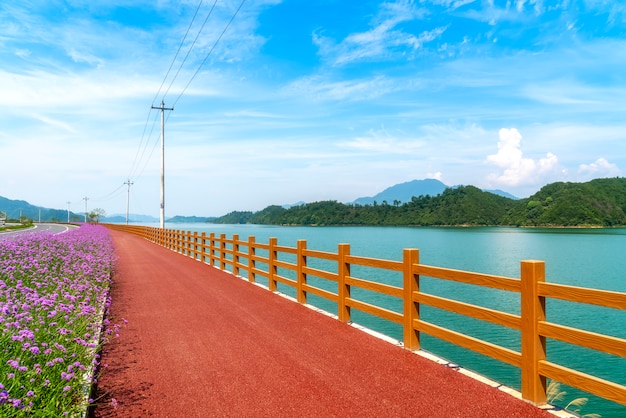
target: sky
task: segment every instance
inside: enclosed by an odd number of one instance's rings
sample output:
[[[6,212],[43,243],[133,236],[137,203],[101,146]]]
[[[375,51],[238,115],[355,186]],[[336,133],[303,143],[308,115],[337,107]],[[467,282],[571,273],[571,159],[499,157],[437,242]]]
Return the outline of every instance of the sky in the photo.
[[[165,134],[165,216],[220,216],[235,210],[258,211],[268,206],[327,200],[350,202],[413,179],[437,178],[448,185],[468,184],[485,189],[500,189],[522,198],[555,181],[584,182],[595,178],[624,176],[626,169],[626,3],[619,0],[248,0],[22,0],[0,3],[0,196],[27,201],[34,205],[77,212],[102,208],[108,215],[125,213],[128,198],[131,213],[159,216],[161,160],[159,107],[164,102]]]

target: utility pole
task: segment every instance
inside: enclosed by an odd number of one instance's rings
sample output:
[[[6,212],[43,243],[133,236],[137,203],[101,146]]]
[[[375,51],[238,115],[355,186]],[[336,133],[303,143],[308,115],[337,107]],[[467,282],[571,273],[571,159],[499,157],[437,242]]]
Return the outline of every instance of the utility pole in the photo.
[[[129,178],[126,183],[125,181],[124,184],[127,185],[128,185],[127,200],[126,211],[126,225],[128,225],[129,221],[129,206],[130,190],[130,186],[134,184],[134,182],[131,182]]]
[[[70,221],[70,206],[71,202],[69,201],[67,201],[68,208],[67,213],[67,220],[68,218],[67,222],[69,225]]]
[[[151,106],[152,109],[161,109],[161,180],[160,195],[161,199],[160,206],[160,228],[164,230],[164,224],[165,214],[164,210],[165,204],[164,180],[165,164],[165,159],[164,152],[165,154],[164,139],[164,122],[165,124],[164,115],[164,111],[167,110],[173,111],[175,108],[166,108],[162,99],[160,107]]]
[[[83,199],[85,202],[85,209],[84,218],[84,222],[87,223],[87,202],[89,199],[88,197],[84,197]]]

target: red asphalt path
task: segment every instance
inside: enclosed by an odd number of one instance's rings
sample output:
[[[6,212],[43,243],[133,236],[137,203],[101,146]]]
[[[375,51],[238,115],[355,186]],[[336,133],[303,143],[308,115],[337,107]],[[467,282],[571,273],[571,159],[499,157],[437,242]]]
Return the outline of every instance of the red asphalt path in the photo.
[[[119,336],[104,347],[101,362],[106,365],[98,384],[95,417],[209,417],[213,416],[252,417],[331,417],[554,417],[548,413],[497,389],[335,320],[212,267],[124,232],[110,231],[119,256],[112,287],[111,321],[120,323],[124,317],[128,322]]]

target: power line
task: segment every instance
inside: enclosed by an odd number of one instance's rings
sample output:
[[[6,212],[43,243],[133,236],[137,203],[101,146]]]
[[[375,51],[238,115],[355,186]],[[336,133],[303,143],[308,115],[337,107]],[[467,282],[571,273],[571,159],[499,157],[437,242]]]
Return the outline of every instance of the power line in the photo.
[[[194,22],[197,15],[204,1],[205,0],[201,0],[198,5],[196,9],[194,14],[185,34],[171,63],[162,82],[160,87],[152,101],[154,103],[158,96],[166,80],[169,75],[172,68],[181,50]],[[206,19],[205,22],[206,24]],[[195,45],[195,40],[194,43]],[[171,83],[170,86],[171,88]],[[168,89],[169,91],[169,86]]]
[[[187,53],[185,57],[179,67],[176,73],[164,95],[162,100],[164,100],[172,86],[179,74],[186,61],[194,47],[208,20],[212,14],[218,0],[215,0],[210,10],[198,32]]]
[[[174,102],[172,106],[175,106],[187,89],[191,83],[195,78],[202,68],[225,33],[241,9],[246,0],[242,0],[239,6],[220,35],[215,42],[204,59],[195,72],[189,81]]]
[[[152,105],[148,113],[139,145],[129,173],[128,181],[123,184],[128,186],[128,194],[130,194],[130,187],[132,174],[135,174],[141,163],[149,146],[150,140],[153,131],[156,124],[156,115],[151,128],[150,133],[146,139],[146,132],[152,110],[157,109],[161,109],[161,143],[162,147],[161,176],[161,228],[163,228],[164,218],[164,126],[165,122],[164,115],[164,110],[173,110],[175,105],[181,98],[200,71],[242,8],[246,0],[242,0],[237,9],[220,34],[203,60],[176,99],[171,108],[165,108],[164,103],[166,97],[195,46],[197,41],[217,4],[217,0],[215,0],[201,27],[198,31],[183,60],[177,70],[162,98],[160,107],[156,107]],[[178,57],[196,18],[204,0],[201,0],[197,8],[184,36],[155,96],[153,102],[159,95]],[[138,177],[142,175],[156,147],[156,140],[153,146]],[[128,200],[127,202],[127,223],[128,221]],[[110,194],[115,193],[118,189]]]
[[[148,147],[149,139],[152,135],[153,130],[156,123],[156,116],[155,118],[147,140],[145,137],[146,132],[152,110],[151,108],[148,112],[142,135],[128,177],[131,178],[139,166],[142,159]],[[200,0],[193,16],[189,24],[185,34],[178,47],[177,51],[172,60],[159,88],[152,101],[153,103],[158,97],[183,46],[191,29],[201,7],[204,1],[205,0]],[[143,143],[145,138],[145,144]]]
[[[151,109],[147,115],[139,145],[135,154],[135,157],[131,166],[130,172],[127,177],[132,177],[136,168],[137,164],[139,163],[138,159],[144,140],[150,117]],[[140,154],[142,159],[146,147],[152,132],[151,129],[150,135],[146,141],[146,145],[144,145],[144,151]],[[153,124],[152,129],[153,129],[156,118]]]
[[[139,148],[138,147],[137,153],[130,172],[127,177],[133,177],[139,167],[140,161],[142,161],[146,151],[149,145],[149,139],[151,138],[159,115],[156,113],[154,118],[152,124],[149,135],[146,140],[142,151],[141,146],[145,137],[145,133],[147,126],[147,120],[144,129],[144,133],[142,136]],[[152,110],[151,108],[148,114],[148,119]],[[143,169],[140,173],[137,177],[141,176]],[[138,155],[141,149],[141,156]],[[155,141],[155,147],[157,141]],[[149,160],[149,156],[146,164]],[[151,151],[150,157],[152,153]],[[139,160],[137,157],[139,156]],[[144,167],[145,170],[145,164]]]
[[[99,201],[106,201],[111,199],[117,196],[116,193],[122,189],[123,185],[121,185],[116,188],[116,189],[109,193],[101,197],[92,200]]]

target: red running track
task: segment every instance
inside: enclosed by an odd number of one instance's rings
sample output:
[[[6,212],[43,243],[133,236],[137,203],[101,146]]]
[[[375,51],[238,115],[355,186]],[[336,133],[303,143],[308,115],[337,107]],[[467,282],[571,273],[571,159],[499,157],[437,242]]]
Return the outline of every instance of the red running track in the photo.
[[[115,322],[128,321],[121,334],[104,347],[101,363],[108,364],[101,375],[96,394],[98,405],[93,412],[94,417],[209,417],[213,416],[252,417],[350,417],[554,417],[551,414],[490,386],[335,320],[212,267],[124,232],[111,231],[119,257],[112,287],[111,320]]]

